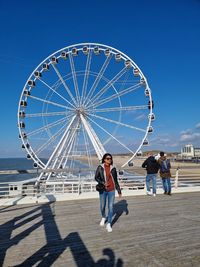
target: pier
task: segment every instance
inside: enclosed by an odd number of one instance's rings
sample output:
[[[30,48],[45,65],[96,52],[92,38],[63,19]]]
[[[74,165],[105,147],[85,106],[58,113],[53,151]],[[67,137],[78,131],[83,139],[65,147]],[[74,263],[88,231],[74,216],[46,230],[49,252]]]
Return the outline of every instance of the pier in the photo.
[[[99,226],[100,217],[99,210],[99,199],[91,199],[54,202],[53,195],[50,203],[41,204],[17,205],[5,206],[0,208],[0,266],[48,266],[93,267],[107,266],[112,267],[127,267],[142,266],[154,267],[161,266],[170,267],[199,266],[200,258],[200,211],[199,204],[200,192],[187,193],[173,194],[172,196],[158,195],[156,197],[142,196],[131,196],[121,199],[117,198],[114,206],[113,229],[113,233],[107,233],[104,227]]]

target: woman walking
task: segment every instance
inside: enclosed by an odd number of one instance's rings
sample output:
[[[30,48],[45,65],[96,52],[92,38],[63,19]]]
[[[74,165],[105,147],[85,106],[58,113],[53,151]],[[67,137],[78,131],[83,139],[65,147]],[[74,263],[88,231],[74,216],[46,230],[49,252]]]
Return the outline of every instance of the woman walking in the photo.
[[[112,227],[111,227],[113,212],[113,207],[115,196],[115,188],[118,192],[120,198],[121,196],[121,190],[118,181],[116,168],[113,165],[113,159],[111,154],[107,153],[103,156],[102,160],[102,164],[98,166],[95,175],[95,179],[98,183],[96,187],[99,192],[100,204],[100,209],[102,217],[101,221],[100,222],[100,226],[104,226],[104,225],[106,221],[106,215],[105,211],[106,207],[106,203],[108,200],[108,210],[107,223],[106,228],[108,232],[112,232]]]

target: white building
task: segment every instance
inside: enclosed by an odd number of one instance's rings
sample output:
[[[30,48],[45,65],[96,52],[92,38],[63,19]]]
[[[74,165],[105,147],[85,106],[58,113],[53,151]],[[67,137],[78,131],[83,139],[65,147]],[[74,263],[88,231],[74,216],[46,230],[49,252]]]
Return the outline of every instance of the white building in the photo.
[[[200,148],[195,148],[194,155],[196,158],[200,158]]]
[[[191,144],[187,144],[189,145],[185,145],[181,150],[181,157],[184,158],[190,159],[195,158],[200,158],[200,148],[196,148]]]

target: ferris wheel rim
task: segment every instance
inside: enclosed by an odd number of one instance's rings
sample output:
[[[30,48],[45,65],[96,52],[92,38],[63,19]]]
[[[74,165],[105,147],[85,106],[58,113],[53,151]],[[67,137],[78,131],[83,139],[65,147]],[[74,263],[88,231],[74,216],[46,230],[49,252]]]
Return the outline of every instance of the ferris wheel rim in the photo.
[[[129,59],[135,68],[136,67],[140,72],[140,73],[145,80],[146,84],[146,88],[148,88],[150,93],[149,96],[150,101],[152,101],[151,91],[148,85],[148,83],[143,73],[137,64],[128,56],[119,50],[107,45],[102,44],[98,43],[78,43],[76,44],[70,45],[58,50],[47,57],[35,68],[27,80],[27,81],[31,79],[31,77],[33,77],[35,71],[39,69],[40,66],[52,57],[58,53],[68,49],[68,50],[74,47],[81,46],[89,45],[94,46],[100,46],[106,48],[108,48],[112,50],[112,53],[120,53],[122,56],[123,54],[124,60]],[[143,138],[142,142],[138,148],[135,152],[133,156],[121,167],[123,167],[131,160],[132,160],[139,150],[141,149],[143,141],[145,140],[148,134],[148,130],[146,130],[146,132]],[[19,103],[18,108],[18,126],[20,123],[20,119],[19,115],[20,107],[20,102],[22,98],[23,100],[23,92],[25,89],[27,85],[27,82],[26,82],[22,91],[22,94],[21,94]],[[152,115],[152,105],[150,105],[149,115]],[[147,129],[151,126],[151,119],[149,119]],[[35,157],[34,159],[35,154],[34,151],[31,151],[31,148],[29,152],[33,152],[33,158],[31,158],[35,161]],[[22,143],[25,145],[24,139],[22,137]],[[44,167],[44,163],[43,165],[41,160],[41,166],[39,167]],[[22,132],[20,128],[19,127],[20,135]],[[40,166],[40,162],[37,161],[39,164]],[[25,146],[26,150],[28,149]],[[31,156],[32,157],[32,153]]]

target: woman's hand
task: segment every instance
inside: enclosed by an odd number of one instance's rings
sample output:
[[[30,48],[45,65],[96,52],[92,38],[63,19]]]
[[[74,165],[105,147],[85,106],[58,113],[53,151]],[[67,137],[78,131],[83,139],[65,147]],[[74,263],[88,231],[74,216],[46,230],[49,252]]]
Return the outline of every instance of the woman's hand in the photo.
[[[117,195],[119,195],[119,198],[122,198],[122,194],[121,193]]]

